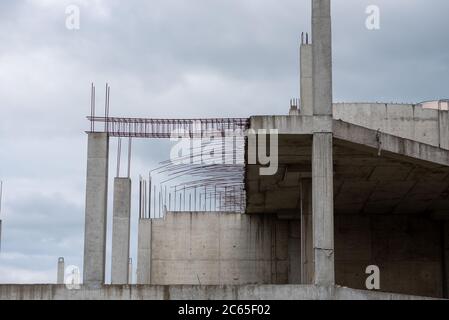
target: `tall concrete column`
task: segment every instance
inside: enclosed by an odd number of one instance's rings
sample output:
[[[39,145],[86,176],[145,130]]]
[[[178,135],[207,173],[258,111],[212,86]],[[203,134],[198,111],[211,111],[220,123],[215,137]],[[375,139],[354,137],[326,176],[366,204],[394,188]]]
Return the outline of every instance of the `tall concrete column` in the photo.
[[[111,280],[111,284],[128,284],[129,253],[130,233],[130,220],[131,198],[131,179],[127,178],[114,178],[113,219],[112,247]]]
[[[314,260],[313,237],[312,202],[312,180],[309,178],[301,179],[300,186],[301,192],[300,196],[301,206],[301,273],[301,284],[314,284]]]
[[[289,232],[288,237],[288,284],[301,284],[301,259],[302,255],[301,248],[300,231],[301,229],[300,220],[295,219],[291,219],[288,223]]]
[[[84,284],[90,286],[99,286],[105,283],[106,234],[107,208],[108,156],[109,150],[109,141],[107,133],[88,133],[87,175],[86,184],[85,228],[83,280]]]
[[[65,265],[64,259],[65,258],[62,257],[58,258],[57,273],[57,284],[64,284]]]
[[[138,250],[137,273],[137,284],[151,284],[151,258],[152,236],[152,219],[140,219],[138,229]]]
[[[332,116],[332,43],[331,20],[331,7],[330,0],[312,0],[312,48],[313,62],[312,66],[313,78],[313,114],[319,116]]]
[[[300,47],[300,91],[301,107],[300,114],[304,116],[313,116],[313,87],[312,72],[313,68],[312,49],[312,44],[302,43]]]
[[[314,267],[314,283],[320,285],[335,285],[334,259],[334,224],[333,193],[333,148],[332,119],[332,44],[331,21],[331,0],[312,0],[312,43],[313,65],[313,103],[314,125],[312,160],[312,193],[313,227]]]
[[[312,189],[313,227],[314,265],[314,283],[322,285],[333,285],[335,282],[334,265],[334,221],[333,198],[333,167],[332,144],[332,134],[324,133],[316,133],[313,138]]]

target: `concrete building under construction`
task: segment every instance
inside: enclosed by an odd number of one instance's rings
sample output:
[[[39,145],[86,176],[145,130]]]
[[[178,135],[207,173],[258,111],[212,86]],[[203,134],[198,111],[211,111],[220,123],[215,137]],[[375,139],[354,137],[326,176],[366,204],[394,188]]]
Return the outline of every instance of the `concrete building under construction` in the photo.
[[[143,119],[110,117],[107,105],[104,116],[97,116],[94,107],[90,116],[91,130],[87,132],[88,144],[83,285],[79,290],[68,290],[62,286],[0,286],[0,298],[15,297],[62,299],[80,298],[115,299],[411,299],[415,297],[449,298],[449,102],[444,100],[413,104],[371,103],[333,103],[332,92],[331,0],[312,0],[312,36],[303,35],[300,50],[300,99],[292,100],[289,115],[253,116],[247,119]],[[178,170],[192,177],[198,172],[207,171],[208,178],[184,182],[174,192],[154,183],[151,176],[137,182],[130,179],[131,140],[142,138],[169,138],[179,132],[192,140],[210,134],[224,136],[231,131],[241,145],[240,152],[242,163],[205,165],[171,164],[170,170]],[[128,139],[128,172],[122,178],[118,166],[112,193],[107,188],[111,139]],[[129,285],[131,200],[138,202],[139,212],[137,268],[137,285]],[[107,199],[113,193],[113,210],[111,285],[105,285],[106,263]],[[277,150],[275,174],[263,175],[260,171],[269,164],[256,155],[268,145]],[[371,290],[366,285],[370,267],[378,271],[379,286]],[[131,188],[139,188],[139,200],[131,199]],[[276,132],[276,138],[264,137],[269,132]]]

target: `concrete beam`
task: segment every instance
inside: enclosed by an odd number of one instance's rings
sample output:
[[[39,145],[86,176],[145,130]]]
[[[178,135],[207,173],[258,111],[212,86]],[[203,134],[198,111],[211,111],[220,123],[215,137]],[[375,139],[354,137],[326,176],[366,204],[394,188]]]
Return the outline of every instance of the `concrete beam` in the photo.
[[[152,261],[151,257],[152,237],[152,219],[140,219],[138,227],[138,250],[137,273],[137,284],[151,284],[151,267]]]
[[[131,179],[127,178],[115,178],[114,183],[113,215],[112,253],[112,257],[111,284],[127,284],[128,282],[129,251],[130,233],[130,220],[131,198]]]
[[[301,284],[313,284],[314,280],[314,259],[313,240],[312,205],[312,179],[301,179],[300,184],[301,218]]]
[[[84,284],[91,286],[98,286],[104,284],[105,280],[106,235],[107,209],[107,192],[108,170],[109,139],[107,133],[88,133],[87,175],[86,182],[85,230],[83,280]]]
[[[277,129],[279,134],[310,134],[313,132],[314,118],[311,116],[252,116],[250,119],[250,129],[256,130],[262,129],[264,130]]]

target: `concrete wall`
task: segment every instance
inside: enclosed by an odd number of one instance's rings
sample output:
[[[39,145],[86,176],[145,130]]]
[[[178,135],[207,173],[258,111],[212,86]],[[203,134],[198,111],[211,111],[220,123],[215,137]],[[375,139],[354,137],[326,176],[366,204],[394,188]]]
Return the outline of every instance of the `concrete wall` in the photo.
[[[424,109],[420,105],[404,104],[359,103],[338,103],[333,105],[333,115],[334,119],[341,120],[361,126],[376,130],[380,129],[382,132],[428,144],[446,149],[449,149],[449,112],[430,109]]]
[[[392,215],[350,215],[336,214],[335,224],[336,284],[358,289],[366,289],[365,281],[368,276],[365,272],[367,265],[377,265],[380,269],[380,279],[381,291],[401,293],[435,297],[443,297],[442,259],[442,230],[439,222],[423,217],[416,216]]]
[[[339,300],[412,300],[425,298],[395,294],[371,292],[339,287],[323,287],[310,285],[306,286],[298,285],[257,285],[235,286],[144,286],[135,285],[131,286],[126,285],[104,286],[98,289],[84,286],[77,290],[68,290],[62,285],[0,285],[0,300],[78,300],[82,299],[97,300],[214,300]]]
[[[151,223],[141,224],[139,231],[139,253],[148,251],[148,241],[151,241],[151,262],[149,268],[141,265],[139,260],[139,279],[151,279],[150,284],[198,284],[205,285],[228,284],[285,284],[289,282],[289,274],[291,282],[298,282],[300,273],[299,266],[300,253],[299,236],[300,229],[299,222],[289,224],[288,220],[279,220],[274,216],[254,216],[232,213],[202,213],[167,213],[164,219],[154,219]],[[141,270],[148,270],[149,274],[141,274]],[[290,246],[295,240],[299,243]],[[296,226],[298,230],[288,229]],[[152,234],[150,238],[144,235]]]
[[[169,285],[188,284],[214,285],[249,284],[298,284],[300,280],[300,222],[295,220],[279,220],[273,215],[258,216],[223,213],[168,213],[166,219],[143,220],[139,228],[139,260],[145,257],[145,263],[139,261],[138,277],[141,284]],[[376,216],[346,215],[338,213],[336,217],[335,234],[335,252],[336,284],[357,289],[365,289],[365,270],[368,265],[378,265],[381,271],[381,291],[435,297],[443,297],[442,255],[442,237],[440,224],[436,221],[416,216]]]

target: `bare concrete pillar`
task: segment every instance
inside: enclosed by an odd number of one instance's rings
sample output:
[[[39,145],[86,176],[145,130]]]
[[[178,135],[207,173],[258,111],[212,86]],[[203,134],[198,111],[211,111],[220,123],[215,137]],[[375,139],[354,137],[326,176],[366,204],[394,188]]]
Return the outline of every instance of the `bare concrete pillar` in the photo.
[[[132,284],[133,282],[133,267],[132,258],[129,258],[128,267],[128,284]]]
[[[334,227],[333,184],[333,148],[332,119],[332,44],[331,21],[331,0],[312,0],[312,43],[313,65],[313,103],[314,125],[312,160],[312,195],[313,229],[314,265],[314,283],[320,285],[335,285],[334,259]]]
[[[151,257],[152,235],[152,219],[140,219],[138,229],[138,250],[137,273],[137,284],[151,284]]]
[[[312,71],[313,67],[312,50],[312,45],[302,43],[300,47],[300,91],[301,107],[300,114],[306,116],[313,116],[313,82],[312,77],[313,73]]]
[[[109,140],[107,133],[88,133],[87,175],[86,184],[85,230],[83,280],[84,284],[90,286],[99,286],[105,283],[106,234],[107,210],[107,193]]]
[[[443,298],[449,299],[449,221],[444,221],[443,232],[443,255],[442,259],[443,259],[442,263],[443,267]]]
[[[334,260],[334,221],[333,198],[333,166],[332,143],[332,134],[324,133],[315,133],[313,138],[312,183],[313,232],[314,260],[314,283],[322,285],[332,285],[335,283]]]
[[[300,185],[301,191],[300,197],[301,205],[301,265],[301,284],[314,284],[314,260],[313,237],[312,202],[312,180],[309,178],[303,178]]]
[[[130,235],[130,220],[131,198],[131,178],[114,178],[113,219],[112,247],[111,280],[111,284],[128,284],[129,251]]]
[[[301,250],[300,231],[301,229],[300,224],[300,220],[290,220],[289,223],[288,248],[288,260],[289,264],[288,271],[288,284],[301,284]]]
[[[62,257],[58,258],[57,273],[57,284],[64,284],[65,265],[64,259],[65,258]]]
[[[319,116],[332,116],[332,43],[331,20],[331,7],[330,0],[312,0],[312,32],[313,78],[313,114]]]

